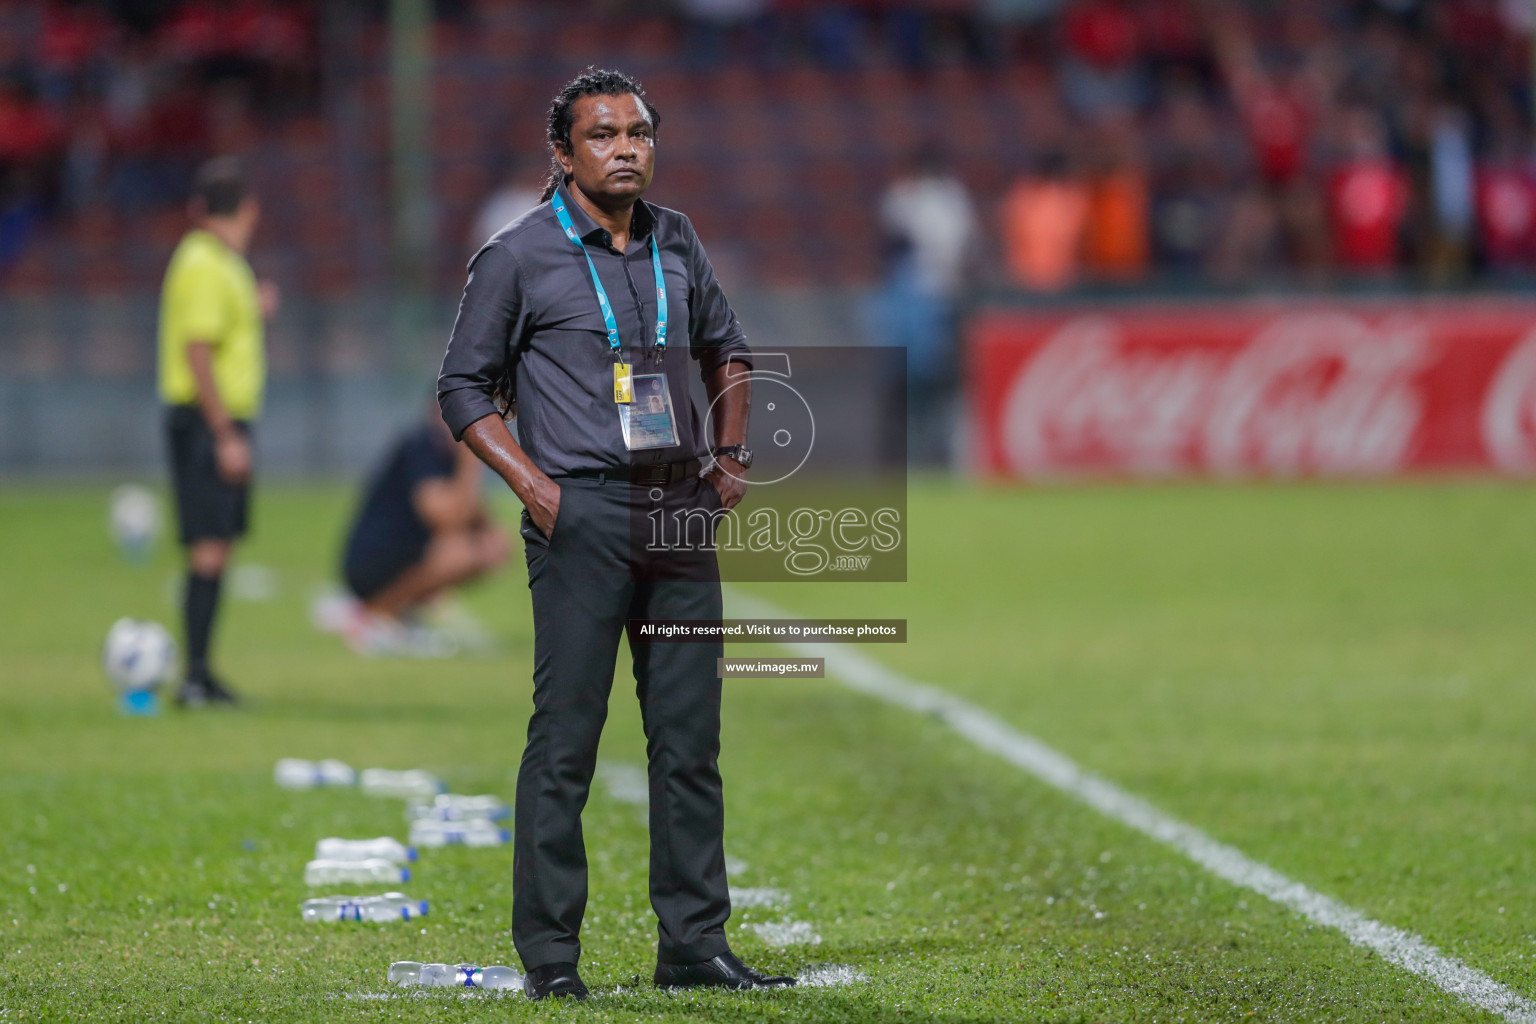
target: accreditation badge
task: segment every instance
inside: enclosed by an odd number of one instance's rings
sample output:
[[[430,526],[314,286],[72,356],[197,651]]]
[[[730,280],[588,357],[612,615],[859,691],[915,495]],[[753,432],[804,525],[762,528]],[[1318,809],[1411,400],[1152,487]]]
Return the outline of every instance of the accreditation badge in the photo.
[[[674,446],[678,443],[673,408],[665,374],[650,374],[631,377],[633,401],[617,405],[625,445],[630,451]]]
[[[631,368],[628,363],[615,363],[614,370],[614,403],[624,404],[631,403],[634,398],[633,394]]]

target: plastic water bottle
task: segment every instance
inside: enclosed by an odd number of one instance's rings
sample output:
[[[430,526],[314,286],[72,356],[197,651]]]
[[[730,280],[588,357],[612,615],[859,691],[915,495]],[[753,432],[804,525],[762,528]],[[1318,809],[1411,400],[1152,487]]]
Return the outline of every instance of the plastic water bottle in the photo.
[[[317,762],[293,758],[285,758],[278,761],[274,770],[274,778],[277,785],[284,789],[305,790],[321,786],[350,786],[356,783],[356,772],[340,760],[328,759]]]
[[[410,841],[415,847],[434,848],[455,845],[474,847],[486,847],[502,845],[510,840],[511,832],[486,819],[475,819],[459,822],[452,822],[430,819],[422,819],[412,822],[410,828]]]
[[[369,897],[363,901],[363,919],[380,923],[395,920],[410,920],[426,916],[429,911],[429,903],[425,900],[414,900],[400,893],[388,893],[379,897]]]
[[[391,964],[388,973],[388,982],[399,986],[456,987],[486,990],[522,990],[523,976],[515,969],[503,966],[488,966],[483,968],[471,963],[454,964],[424,964],[417,962],[402,961]]]
[[[396,892],[362,904],[362,920],[381,924],[385,921],[414,921],[418,918],[427,917],[427,901],[403,897]]]
[[[109,526],[114,540],[124,559],[136,564],[147,562],[151,556],[161,528],[160,507],[152,492],[138,484],[124,484],[113,491],[110,500]]]
[[[399,920],[413,920],[427,915],[429,908],[428,902],[424,900],[416,900],[396,891],[379,896],[372,896],[357,898],[360,920],[381,923]]]
[[[360,775],[360,784],[364,791],[371,795],[397,797],[431,797],[446,791],[446,785],[434,775],[423,770],[394,771],[382,769],[365,769]]]
[[[348,884],[388,883],[393,885],[410,880],[410,871],[381,857],[355,861],[324,859],[311,860],[305,867],[304,876],[305,884],[310,886]]]
[[[301,905],[301,916],[305,922],[325,922],[355,920],[360,920],[357,898],[351,897],[325,897],[305,900]]]
[[[397,863],[414,862],[417,858],[417,852],[414,847],[407,846],[390,837],[380,837],[373,839],[350,840],[339,838],[327,838],[319,840],[316,845],[315,858],[321,860],[356,861],[374,859],[382,859]]]
[[[399,920],[411,920],[427,915],[429,908],[428,901],[415,900],[401,893],[393,892],[378,896],[336,896],[306,900],[301,906],[302,917],[307,922],[362,921],[381,923]]]
[[[431,819],[448,821],[489,820],[501,820],[511,816],[511,808],[498,797],[491,795],[465,795],[444,793],[436,796],[430,803],[415,801],[408,805],[406,815],[408,821]]]
[[[457,965],[403,961],[391,964],[387,975],[389,982],[401,986],[442,987],[450,987],[454,985],[458,969]]]
[[[523,976],[514,969],[503,966],[488,966],[483,968],[470,964],[456,964],[455,983],[464,987],[486,990],[499,990],[522,989]]]

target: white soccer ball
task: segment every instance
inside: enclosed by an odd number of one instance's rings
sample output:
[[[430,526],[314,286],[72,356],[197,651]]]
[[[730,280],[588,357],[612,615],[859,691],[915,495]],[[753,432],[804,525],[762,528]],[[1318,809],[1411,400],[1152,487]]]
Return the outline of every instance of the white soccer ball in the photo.
[[[115,544],[127,555],[145,555],[153,546],[160,531],[161,520],[159,506],[153,493],[143,486],[126,483],[113,491],[110,500],[109,526]]]
[[[158,623],[122,617],[110,628],[103,649],[103,663],[107,676],[123,691],[150,690],[169,680],[176,663],[176,644],[169,632]]]

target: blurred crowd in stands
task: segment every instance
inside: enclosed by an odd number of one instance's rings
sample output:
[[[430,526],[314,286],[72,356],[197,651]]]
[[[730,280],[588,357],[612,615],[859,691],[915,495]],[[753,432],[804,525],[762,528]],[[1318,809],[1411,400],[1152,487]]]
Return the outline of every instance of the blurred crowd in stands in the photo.
[[[126,215],[185,203],[191,169],[213,152],[245,150],[259,143],[260,128],[247,114],[279,117],[313,105],[316,98],[316,51],[311,13],[302,5],[246,0],[225,4],[199,3],[171,4],[142,0],[115,2],[0,2],[0,265],[15,257],[35,229],[102,203]]]
[[[588,62],[622,66],[645,80],[664,116],[658,200],[688,208],[711,248],[761,282],[875,284],[913,279],[940,296],[956,296],[978,282],[1048,294],[1082,287],[1516,283],[1536,275],[1536,178],[1531,129],[1532,4],[1512,0],[439,0],[434,43],[433,169],[437,204],[437,287],[457,288],[481,211],[525,193],[542,167],[542,111],[557,84]],[[251,157],[271,214],[259,243],[289,287],[343,290],[387,283],[388,193],[386,1],[182,0],[0,0],[0,288],[152,286],[176,233],[189,169],[212,152]]]

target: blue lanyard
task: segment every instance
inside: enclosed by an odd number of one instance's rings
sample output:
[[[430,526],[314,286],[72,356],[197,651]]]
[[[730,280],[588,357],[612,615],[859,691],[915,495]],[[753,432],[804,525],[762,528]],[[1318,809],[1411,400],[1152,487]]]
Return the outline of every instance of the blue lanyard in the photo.
[[[604,287],[587,250],[577,233],[571,217],[557,190],[550,201],[564,233],[582,253],[586,259],[604,321],[611,350],[616,354],[620,354],[621,346],[617,324]],[[666,345],[668,307],[665,283],[659,252],[653,228],[650,244],[657,294],[657,305],[656,350],[664,352]]]

